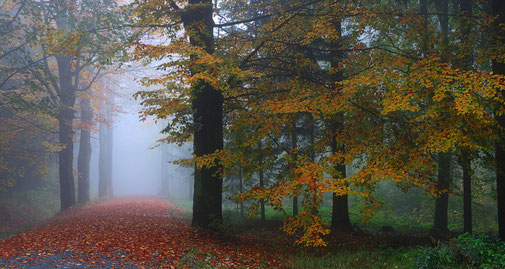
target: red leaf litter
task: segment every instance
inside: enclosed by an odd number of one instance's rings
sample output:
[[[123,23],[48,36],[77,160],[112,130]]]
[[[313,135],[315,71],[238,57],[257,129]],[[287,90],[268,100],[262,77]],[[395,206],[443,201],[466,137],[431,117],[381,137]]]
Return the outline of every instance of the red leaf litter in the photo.
[[[152,199],[148,200],[119,200],[77,208],[60,214],[49,223],[26,232],[0,240],[0,265],[3,261],[16,259],[26,264],[44,264],[44,259],[57,257],[65,260],[63,264],[68,268],[85,267],[107,267],[120,268],[124,266],[132,268],[183,268],[216,267],[221,268],[240,267],[253,268],[282,267],[279,254],[270,247],[266,247],[262,240],[249,235],[226,237],[192,228],[190,222],[182,216],[183,211],[172,203],[164,200]]]

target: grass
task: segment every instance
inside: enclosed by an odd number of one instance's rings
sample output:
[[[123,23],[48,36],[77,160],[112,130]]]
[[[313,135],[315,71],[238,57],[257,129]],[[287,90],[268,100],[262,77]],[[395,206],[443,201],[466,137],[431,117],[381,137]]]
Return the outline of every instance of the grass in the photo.
[[[59,211],[58,186],[56,180],[53,178],[49,178],[47,182],[39,187],[27,190],[17,191],[3,194],[0,198],[0,206],[4,207],[7,211],[8,220],[0,220],[0,239],[30,229],[33,224],[39,223],[47,220],[54,216]]]
[[[413,268],[416,260],[416,249],[386,249],[384,250],[346,250],[331,252],[323,256],[304,254],[300,254],[291,256],[286,264],[288,268],[298,269],[307,268],[388,268]]]
[[[428,231],[432,226],[432,208],[422,206],[414,211],[404,210],[392,210],[386,207],[377,210],[368,222],[362,222],[363,216],[358,206],[350,206],[350,221],[355,225],[369,234],[368,239],[355,239],[364,241],[358,243],[354,249],[350,248],[345,243],[344,248],[336,249],[336,245],[315,251],[299,248],[286,256],[285,267],[290,268],[417,268],[423,264],[429,264],[433,262],[427,253],[442,252],[446,250],[427,246],[420,246],[427,244]],[[228,203],[223,212],[224,225],[227,233],[237,233],[254,231],[255,235],[266,238],[271,237],[273,229],[278,231],[284,217],[292,215],[292,209],[289,199],[284,206],[285,213],[277,211],[267,206],[265,212],[267,223],[261,223],[259,214],[249,219],[247,206],[242,217],[236,205]],[[476,234],[493,233],[492,216],[476,221],[475,230]],[[450,210],[449,215],[451,222],[449,226],[452,231],[461,231],[462,221],[456,210]],[[191,201],[177,200],[173,202],[178,206],[186,210],[188,219],[191,217],[192,205]],[[331,206],[320,207],[319,214],[326,223],[331,223]],[[450,263],[450,265],[438,267],[422,267],[425,268],[471,268],[464,264]],[[396,231],[393,233],[381,233],[381,227],[390,226]],[[482,212],[475,212],[476,217]],[[383,239],[376,240],[376,235]]]

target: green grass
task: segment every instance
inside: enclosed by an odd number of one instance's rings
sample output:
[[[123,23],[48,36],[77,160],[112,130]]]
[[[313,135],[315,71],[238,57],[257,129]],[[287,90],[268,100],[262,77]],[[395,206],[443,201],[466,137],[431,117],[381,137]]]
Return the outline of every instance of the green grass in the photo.
[[[413,268],[416,260],[416,249],[387,249],[385,250],[358,250],[354,251],[350,250],[345,250],[333,252],[323,256],[315,256],[308,254],[299,254],[290,257],[286,265],[290,268],[296,269],[309,268],[391,268]]]
[[[169,201],[173,202],[176,206],[181,208],[184,210],[183,215],[183,217],[190,220],[192,216],[193,204],[193,202],[188,200],[178,199],[172,199],[165,197],[163,197]]]
[[[32,189],[12,191],[8,193],[3,193],[0,197],[0,204],[6,207],[16,215],[22,218],[22,220],[16,228],[15,230],[5,227],[0,227],[0,238],[3,238],[31,228],[31,224],[35,224],[49,219],[59,212],[59,185],[56,177],[54,175],[48,177],[41,186]]]

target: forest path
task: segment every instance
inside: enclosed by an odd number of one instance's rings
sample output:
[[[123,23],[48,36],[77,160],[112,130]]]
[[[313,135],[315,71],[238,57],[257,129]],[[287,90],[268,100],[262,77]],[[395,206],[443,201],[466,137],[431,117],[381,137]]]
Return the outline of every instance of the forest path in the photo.
[[[59,214],[47,223],[28,231],[0,240],[0,268],[158,268],[199,268],[212,266],[223,267],[278,267],[280,262],[277,255],[273,254],[271,247],[265,247],[264,242],[251,235],[229,236],[225,238],[209,232],[204,232],[191,227],[190,221],[183,217],[183,210],[177,207],[171,202],[155,198],[139,199],[116,200],[80,207]]]

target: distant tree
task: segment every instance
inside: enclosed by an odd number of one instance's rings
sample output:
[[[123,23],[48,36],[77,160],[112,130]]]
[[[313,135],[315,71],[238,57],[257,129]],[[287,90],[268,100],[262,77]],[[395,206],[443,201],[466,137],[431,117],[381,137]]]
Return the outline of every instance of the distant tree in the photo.
[[[80,101],[80,120],[85,126],[82,127],[80,131],[79,148],[78,158],[77,162],[78,180],[77,179],[78,184],[77,203],[81,205],[88,203],[90,200],[90,164],[92,147],[91,146],[91,124],[93,120],[93,111],[91,105],[91,101],[89,96],[81,96]]]
[[[98,194],[100,198],[113,198],[112,170],[113,152],[113,114],[114,98],[111,93],[107,93],[104,99],[100,104],[99,115],[99,171]]]

